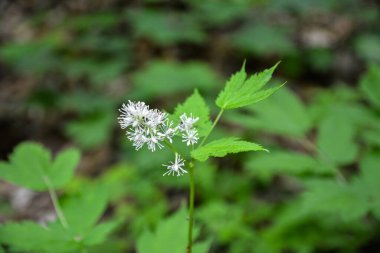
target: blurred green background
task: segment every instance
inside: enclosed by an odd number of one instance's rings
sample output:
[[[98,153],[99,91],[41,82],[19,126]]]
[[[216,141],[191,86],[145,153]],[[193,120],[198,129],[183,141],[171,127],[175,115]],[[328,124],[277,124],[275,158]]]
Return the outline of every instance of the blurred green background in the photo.
[[[212,161],[196,169],[196,222],[201,230],[201,237],[212,240],[211,252],[247,253],[296,252],[380,252],[380,3],[374,0],[236,0],[121,1],[115,0],[21,1],[1,0],[0,6],[0,158],[5,160],[16,145],[25,140],[41,142],[55,152],[66,146],[81,147],[83,157],[75,181],[66,188],[65,195],[76,191],[91,181],[107,184],[112,197],[105,217],[123,217],[124,223],[106,243],[96,247],[90,252],[130,253],[135,251],[146,229],[154,229],[187,199],[188,178],[162,177],[163,169],[161,165],[172,158],[169,152],[134,151],[117,123],[118,107],[129,100],[142,100],[154,107],[170,111],[197,88],[209,103],[215,117],[214,99],[230,75],[240,69],[245,59],[247,72],[258,72],[281,60],[273,82],[287,81],[286,85],[268,100],[240,111],[227,112],[215,136],[234,135],[263,144],[272,152],[266,154],[246,153]],[[0,221],[31,219],[48,220],[53,210],[47,194],[31,192],[0,181]],[[157,235],[158,247],[166,247],[165,237]]]

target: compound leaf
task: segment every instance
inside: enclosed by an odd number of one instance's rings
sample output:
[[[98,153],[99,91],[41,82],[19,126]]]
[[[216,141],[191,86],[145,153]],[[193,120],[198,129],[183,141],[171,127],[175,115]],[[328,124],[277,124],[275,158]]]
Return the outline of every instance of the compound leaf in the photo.
[[[51,153],[40,144],[32,142],[24,142],[16,147],[13,153],[10,155],[8,163],[4,162],[0,162],[0,178],[20,186],[39,191],[48,190],[47,181],[50,182],[51,186],[55,188],[61,187],[71,179],[73,172],[79,161],[79,151],[72,149],[66,150],[59,154],[54,162],[52,162]]]
[[[232,109],[241,107],[256,103],[268,97],[281,87],[282,85],[277,86],[273,88],[266,89],[262,89],[270,80],[274,71],[278,64],[278,63],[271,68],[251,76],[247,80],[247,74],[245,70],[245,65],[243,65],[242,69],[231,77],[227,83],[224,89],[219,94],[216,101],[217,106],[223,109]]]

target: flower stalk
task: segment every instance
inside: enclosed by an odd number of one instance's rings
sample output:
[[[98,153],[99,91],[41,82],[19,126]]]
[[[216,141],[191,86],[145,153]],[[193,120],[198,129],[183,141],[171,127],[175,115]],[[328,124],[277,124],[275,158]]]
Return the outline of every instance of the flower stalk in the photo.
[[[190,189],[189,202],[189,217],[188,234],[188,238],[187,253],[191,253],[192,251],[193,232],[194,216],[194,208],[195,192],[195,188],[194,171],[194,167],[193,163],[190,163],[188,171],[189,171],[189,185]]]

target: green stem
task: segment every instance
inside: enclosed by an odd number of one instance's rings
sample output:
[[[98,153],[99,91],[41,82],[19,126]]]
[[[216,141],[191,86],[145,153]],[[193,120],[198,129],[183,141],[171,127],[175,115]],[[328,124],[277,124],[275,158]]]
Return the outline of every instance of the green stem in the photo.
[[[164,140],[164,144],[175,153],[178,153],[179,155],[179,153],[175,147],[169,142],[166,140]]]
[[[68,224],[66,219],[63,213],[59,203],[57,195],[48,177],[44,177],[43,179],[45,183],[48,188],[48,191],[51,199],[57,216],[60,222],[65,229],[69,228],[68,227]]]
[[[189,165],[188,168],[190,184],[189,208],[189,217],[188,234],[188,238],[187,253],[191,253],[192,251],[193,234],[194,216],[194,210],[195,190],[194,169],[194,160],[192,160]],[[211,128],[206,135],[202,140],[198,146],[199,147],[201,147],[205,142],[219,121],[225,109],[221,109],[215,119]]]
[[[194,166],[192,162],[191,162],[189,166],[189,171],[190,187],[189,206],[189,216],[188,235],[188,240],[187,253],[191,253],[192,251],[193,232],[194,216],[194,206],[195,192],[194,173]]]
[[[206,135],[202,140],[198,147],[201,147],[205,142],[215,127],[218,122],[224,111],[224,109],[221,109],[219,112],[219,113],[214,121],[212,126],[208,133]]]

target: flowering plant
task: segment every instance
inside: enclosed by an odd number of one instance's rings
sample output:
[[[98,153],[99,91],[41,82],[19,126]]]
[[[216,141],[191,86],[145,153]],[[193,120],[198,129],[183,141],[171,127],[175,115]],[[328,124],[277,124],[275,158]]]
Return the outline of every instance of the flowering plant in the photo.
[[[220,93],[216,100],[216,105],[221,109],[212,124],[209,118],[209,108],[197,90],[182,104],[177,107],[173,115],[170,115],[157,109],[151,109],[143,101],[135,102],[129,101],[119,109],[120,113],[118,121],[122,129],[125,129],[128,140],[132,142],[133,147],[137,150],[141,149],[146,145],[149,150],[153,152],[166,146],[174,152],[175,159],[167,165],[164,164],[167,170],[163,175],[181,176],[189,173],[190,185],[189,208],[188,243],[187,248],[188,253],[192,253],[192,244],[193,238],[192,234],[194,219],[194,196],[195,192],[194,175],[195,161],[204,162],[210,157],[222,157],[230,153],[236,153],[248,151],[268,151],[261,146],[255,143],[240,140],[234,137],[224,138],[207,143],[206,141],[220,119],[225,110],[234,109],[256,103],[268,97],[283,85],[280,85],[272,88],[262,89],[269,81],[277,64],[271,68],[247,78],[244,64],[241,70],[230,78],[225,87]],[[185,161],[180,153],[177,149],[173,140],[175,136],[181,137],[183,142],[189,147],[191,147],[189,161]],[[203,137],[199,143],[198,142],[201,137]]]

